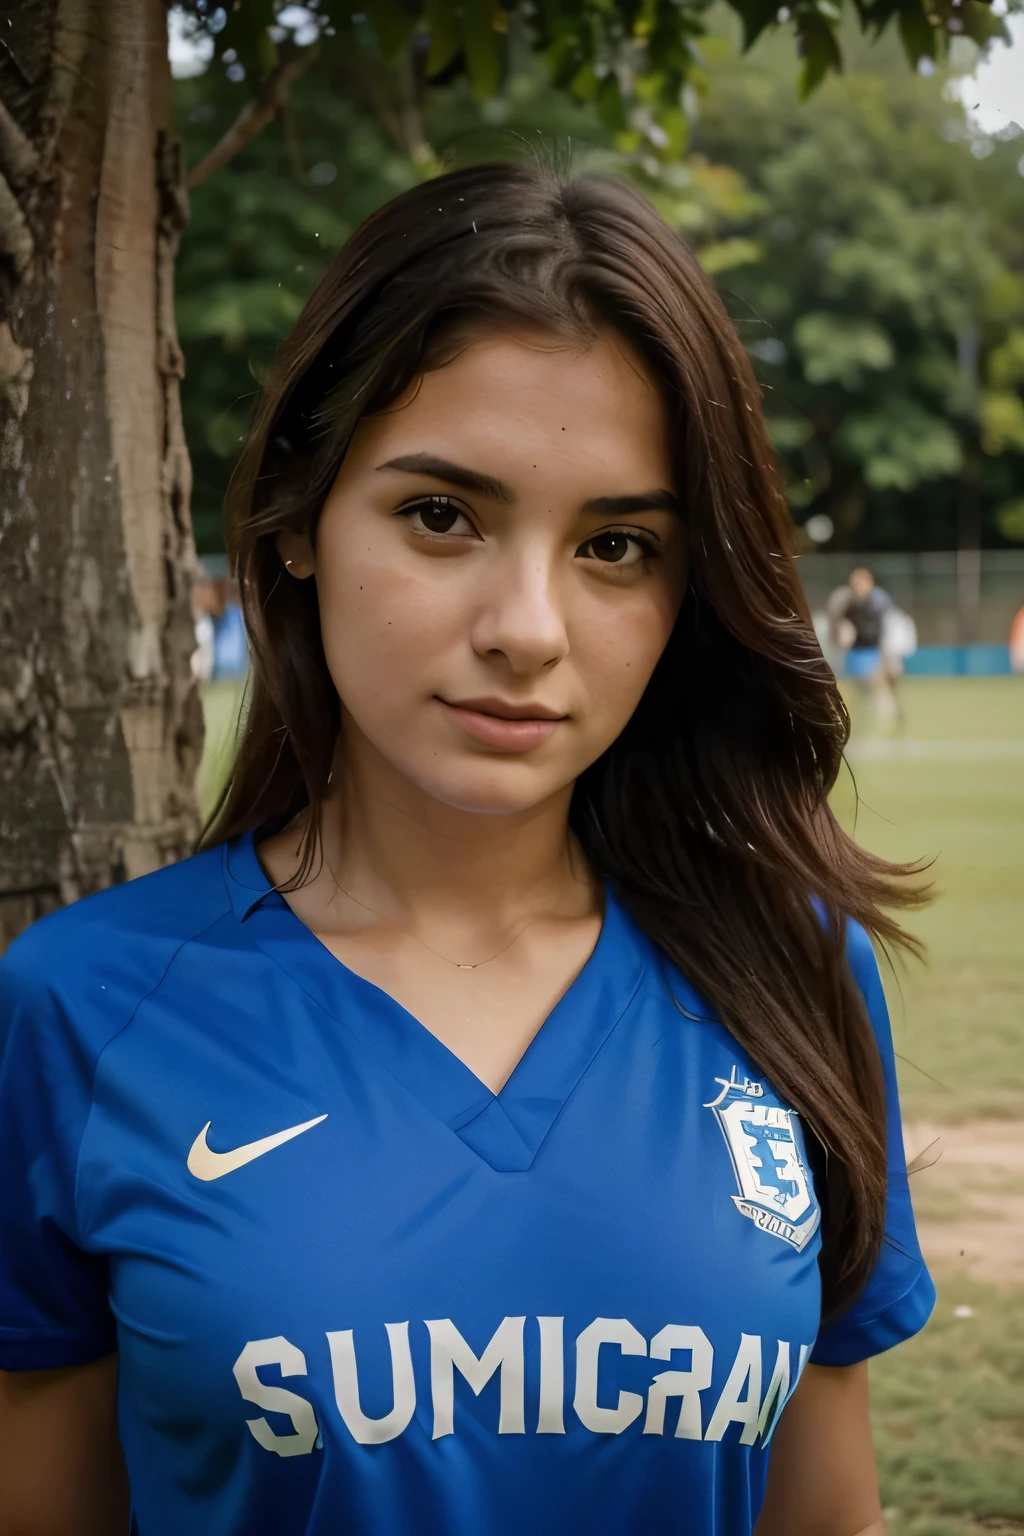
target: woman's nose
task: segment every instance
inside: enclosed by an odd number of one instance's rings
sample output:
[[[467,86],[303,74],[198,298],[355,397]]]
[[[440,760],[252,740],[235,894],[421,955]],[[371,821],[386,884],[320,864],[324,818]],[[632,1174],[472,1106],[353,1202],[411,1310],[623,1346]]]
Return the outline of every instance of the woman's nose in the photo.
[[[493,660],[503,657],[513,673],[525,676],[551,666],[568,653],[568,638],[566,622],[554,576],[547,561],[536,557],[510,561],[498,561],[484,579],[486,585],[480,594],[472,636],[473,649],[481,656]]]

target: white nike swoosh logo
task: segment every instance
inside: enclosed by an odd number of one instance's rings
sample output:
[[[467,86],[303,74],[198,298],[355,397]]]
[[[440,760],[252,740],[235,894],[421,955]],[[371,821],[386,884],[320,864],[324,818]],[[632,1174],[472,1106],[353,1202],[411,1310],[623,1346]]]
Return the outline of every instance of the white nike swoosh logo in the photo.
[[[234,1171],[306,1131],[328,1117],[324,1114],[315,1118],[226,1152],[216,1152],[208,1147],[206,1138],[213,1121],[208,1121],[195,1139],[188,1154],[187,1163],[188,1170],[199,1180],[212,1181]]]

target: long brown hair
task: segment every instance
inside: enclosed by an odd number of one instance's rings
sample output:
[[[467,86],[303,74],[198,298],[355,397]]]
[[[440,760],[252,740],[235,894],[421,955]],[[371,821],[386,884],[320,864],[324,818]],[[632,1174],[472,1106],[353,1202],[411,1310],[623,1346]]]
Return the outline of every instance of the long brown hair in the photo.
[[[845,925],[852,916],[879,940],[914,946],[883,907],[919,905],[921,894],[904,879],[916,866],[892,866],[857,846],[837,824],[828,802],[849,733],[848,714],[813,631],[792,553],[790,517],[762,418],[759,386],[724,306],[687,246],[639,192],[603,176],[568,177],[547,164],[489,163],[451,172],[406,191],[371,216],[344,246],[280,349],[227,495],[228,548],[239,575],[253,658],[246,713],[232,775],[205,838],[207,846],[308,807],[301,880],[311,869],[339,724],[339,702],[323,654],[315,583],[284,580],[274,538],[284,528],[314,529],[359,417],[388,406],[413,379],[448,355],[467,325],[519,325],[579,344],[610,328],[637,347],[663,389],[672,417],[677,478],[688,534],[691,580],[675,631],[634,716],[620,736],[576,784],[570,820],[597,874],[610,878],[638,923],[708,1000],[740,1045],[807,1124],[823,1210],[822,1274],[825,1315],[835,1315],[859,1292],[884,1242],[886,1179],[885,1089],[874,1034],[845,958]]]

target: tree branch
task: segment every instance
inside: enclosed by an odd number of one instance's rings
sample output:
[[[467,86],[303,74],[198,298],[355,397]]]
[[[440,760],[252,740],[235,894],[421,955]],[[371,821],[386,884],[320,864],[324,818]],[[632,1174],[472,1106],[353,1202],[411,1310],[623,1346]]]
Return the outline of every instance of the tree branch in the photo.
[[[286,149],[292,174],[295,179],[302,184],[308,184],[308,179],[303,162],[301,145],[296,130],[290,102],[286,100],[281,109],[281,117]]]
[[[262,83],[257,94],[245,107],[218,143],[191,171],[186,184],[190,190],[200,184],[229,161],[265,128],[285,106],[292,85],[310,65],[318,53],[318,44],[300,48],[285,41],[280,47],[278,65]]]
[[[425,53],[417,53],[414,40],[399,66],[385,65],[381,60],[370,55],[360,59],[360,77],[358,83],[385,133],[400,151],[410,159],[422,176],[440,169],[433,149],[423,135],[422,107],[425,83],[424,79]]]

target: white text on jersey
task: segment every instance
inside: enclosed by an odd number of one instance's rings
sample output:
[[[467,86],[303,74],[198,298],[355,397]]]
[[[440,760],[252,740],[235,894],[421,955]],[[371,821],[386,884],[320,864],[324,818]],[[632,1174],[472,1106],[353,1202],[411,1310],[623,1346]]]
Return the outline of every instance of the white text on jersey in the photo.
[[[648,1340],[625,1318],[596,1318],[575,1339],[575,1379],[571,1410],[580,1426],[596,1434],[620,1434],[643,1416],[642,1434],[719,1442],[732,1424],[740,1425],[739,1444],[766,1445],[807,1361],[812,1346],[773,1340],[768,1348],[759,1335],[742,1334],[727,1377],[715,1400],[710,1400],[716,1350],[702,1329],[696,1325],[668,1324]],[[539,1386],[527,1425],[524,1337],[527,1317],[504,1317],[479,1357],[450,1319],[425,1320],[429,1352],[431,1435],[434,1440],[456,1433],[456,1371],[477,1396],[497,1373],[499,1397],[497,1434],[566,1433],[564,1319],[555,1315],[529,1319],[539,1338]],[[243,1400],[291,1419],[292,1433],[277,1433],[264,1416],[247,1420],[249,1430],[262,1448],[284,1457],[307,1454],[323,1443],[314,1405],[296,1392],[262,1382],[258,1369],[275,1366],[283,1378],[308,1374],[305,1354],[283,1336],[247,1342],[232,1369]],[[369,1417],[362,1411],[353,1329],[326,1333],[336,1408],[347,1433],[359,1444],[378,1446],[405,1433],[416,1414],[417,1394],[408,1322],[385,1324],[390,1349],[393,1408],[381,1417]],[[615,1406],[607,1405],[608,1390],[598,1392],[602,1347],[668,1364],[671,1368],[653,1373],[645,1394],[620,1389]]]

